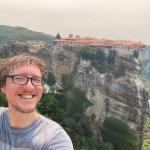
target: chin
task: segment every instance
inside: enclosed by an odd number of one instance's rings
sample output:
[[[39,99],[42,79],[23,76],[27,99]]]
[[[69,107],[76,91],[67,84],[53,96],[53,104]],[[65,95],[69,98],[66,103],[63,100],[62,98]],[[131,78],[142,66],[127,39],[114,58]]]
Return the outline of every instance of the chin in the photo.
[[[35,107],[31,108],[25,108],[15,107],[15,108],[18,112],[25,113],[31,113],[37,110],[36,109]]]
[[[27,110],[18,110],[22,113],[31,113],[35,111],[37,109],[31,109]]]

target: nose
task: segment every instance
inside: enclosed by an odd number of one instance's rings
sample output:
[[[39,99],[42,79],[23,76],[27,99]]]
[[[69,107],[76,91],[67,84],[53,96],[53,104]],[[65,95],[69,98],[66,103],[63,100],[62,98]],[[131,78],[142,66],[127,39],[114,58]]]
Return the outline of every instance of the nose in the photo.
[[[33,86],[31,79],[28,78],[28,80],[26,84],[24,85],[31,88],[34,88],[34,84]]]

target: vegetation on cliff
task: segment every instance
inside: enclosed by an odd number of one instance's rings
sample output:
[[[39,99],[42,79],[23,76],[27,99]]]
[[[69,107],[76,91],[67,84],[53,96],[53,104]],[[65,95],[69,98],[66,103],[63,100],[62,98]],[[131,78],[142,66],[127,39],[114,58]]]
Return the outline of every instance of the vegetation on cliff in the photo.
[[[38,107],[38,111],[42,114],[49,118],[51,118],[62,125],[67,132],[70,136],[73,142],[75,150],[117,150],[115,149],[124,150],[136,150],[137,143],[137,139],[134,132],[124,123],[116,119],[112,118],[106,118],[106,119],[103,126],[102,133],[102,137],[104,140],[104,142],[101,142],[95,137],[91,128],[91,124],[93,124],[94,120],[94,115],[90,116],[86,116],[85,111],[86,110],[88,106],[92,105],[87,99],[85,94],[81,89],[74,87],[73,80],[73,75],[71,74],[63,77],[63,82],[64,88],[62,92],[58,94],[46,93],[48,94],[43,94],[42,100],[39,102]],[[1,98],[0,106],[7,106],[6,100],[4,95],[0,93],[0,100]],[[50,74],[49,79],[51,76]]]
[[[97,49],[93,48],[93,49],[87,46],[84,46],[80,47],[80,48],[78,53],[80,58],[81,57],[82,59],[89,60],[90,60],[92,65],[93,66],[101,73],[106,73],[106,68],[107,70],[106,65],[106,57],[104,51],[99,48],[95,48]]]
[[[88,46],[81,46],[80,48],[79,46],[78,53],[79,57],[85,60],[89,60],[91,61],[91,65],[96,68],[99,73],[103,73],[110,72],[114,75],[114,77],[118,78],[124,76],[125,76],[125,72],[126,70],[124,65],[123,64],[119,64],[119,65],[115,62],[116,56],[116,51],[114,50],[109,50],[108,54],[106,56],[106,52],[103,49],[99,48],[92,48]]]
[[[150,109],[149,111],[148,118],[145,125],[144,130],[144,141],[142,146],[142,150],[149,150],[150,148]]]
[[[137,150],[138,148],[138,139],[136,134],[134,130],[130,129],[128,125],[117,119],[112,117],[108,117],[110,118],[106,118],[106,120],[104,122],[102,131],[102,135],[103,139],[105,142],[109,142],[113,144],[114,150]]]

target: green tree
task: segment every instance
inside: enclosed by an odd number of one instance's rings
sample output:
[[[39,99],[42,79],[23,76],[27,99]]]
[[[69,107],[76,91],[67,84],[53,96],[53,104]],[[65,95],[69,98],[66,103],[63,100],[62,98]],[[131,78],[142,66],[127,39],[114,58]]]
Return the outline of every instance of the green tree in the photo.
[[[73,82],[74,78],[73,73],[71,73],[67,75],[63,75],[62,77],[63,91],[67,91],[73,88],[74,84],[73,86]]]
[[[87,46],[83,46],[85,47],[81,47],[78,53],[81,58],[86,60],[90,60],[92,65],[99,71],[97,72],[104,73],[106,72],[106,62],[105,53],[102,49],[98,48],[91,48]]]
[[[48,72],[48,75],[46,83],[50,86],[54,84],[55,84],[56,80],[55,81],[55,76],[50,72]]]
[[[139,50],[135,50],[133,51],[133,55],[137,60],[139,56]]]
[[[118,67],[117,65],[117,67],[114,71],[113,73],[116,78],[123,77],[121,76],[125,76],[126,70],[124,66],[120,64]]]
[[[59,33],[58,33],[55,38],[56,39],[61,39],[61,37]]]
[[[102,135],[103,139],[105,142],[109,142],[113,144],[114,150],[137,150],[138,148],[138,139],[136,134],[134,130],[129,128],[129,126],[125,123],[124,123],[121,121],[115,118],[111,117],[107,118],[106,119],[104,122],[102,131]]]
[[[109,50],[109,55],[107,56],[107,60],[108,64],[114,64],[115,63],[116,51],[114,50]]]
[[[6,107],[8,105],[7,102],[6,98],[4,94],[0,92],[0,106],[2,107]]]
[[[74,87],[72,74],[64,76],[63,82],[65,90],[62,91],[62,93],[56,94],[52,94],[50,93],[44,94],[38,106],[38,111],[49,118],[51,118],[57,122],[60,123],[70,136],[73,142],[75,150],[82,150],[80,149],[87,150],[101,150],[100,148],[103,144],[100,145],[93,134],[93,133],[90,126],[92,121],[93,121],[93,116],[89,117],[85,115],[85,111],[91,104],[87,99],[85,93],[81,89]]]

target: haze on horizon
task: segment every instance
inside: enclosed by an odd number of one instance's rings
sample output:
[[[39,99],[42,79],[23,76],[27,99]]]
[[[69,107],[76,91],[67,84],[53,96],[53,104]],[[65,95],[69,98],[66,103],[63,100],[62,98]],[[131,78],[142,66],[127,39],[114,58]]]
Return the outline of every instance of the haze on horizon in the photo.
[[[25,27],[32,30],[46,33],[55,36],[59,32],[63,36],[68,36],[69,33],[77,34],[83,36],[90,36],[99,38],[114,39],[130,40],[141,41],[146,44],[150,44],[150,18],[149,20],[150,12],[150,0],[60,0],[23,0],[0,0],[0,25],[20,26]]]

